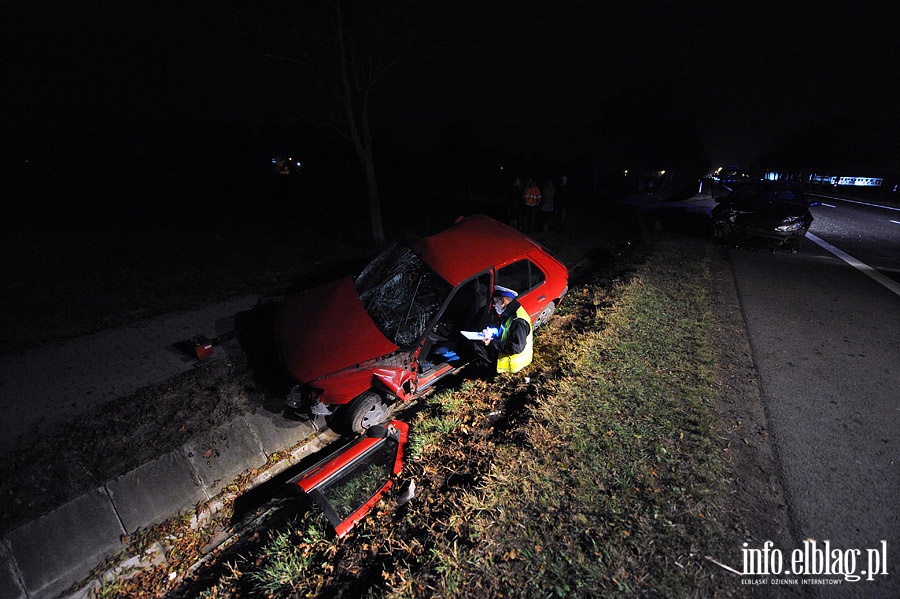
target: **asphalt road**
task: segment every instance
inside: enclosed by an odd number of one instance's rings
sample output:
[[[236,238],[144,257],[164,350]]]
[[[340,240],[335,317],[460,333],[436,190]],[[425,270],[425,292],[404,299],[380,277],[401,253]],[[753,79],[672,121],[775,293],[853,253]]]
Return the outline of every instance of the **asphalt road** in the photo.
[[[900,284],[900,207],[880,206],[876,204],[812,194],[808,198],[822,203],[810,209],[815,219],[811,232],[890,278]]]
[[[816,219],[809,233],[821,243],[808,240],[797,254],[736,249],[728,250],[759,374],[772,434],[779,455],[793,523],[794,546],[777,548],[785,555],[785,569],[790,571],[792,551],[812,546],[806,539],[815,539],[817,550],[825,549],[825,540],[842,570],[871,571],[870,561],[886,552],[886,563],[870,582],[866,573],[859,582],[843,581],[840,586],[810,586],[819,597],[900,597],[900,500],[900,284],[900,223],[900,211],[819,198],[824,204],[812,210]],[[835,256],[830,248],[835,248],[843,257]]]

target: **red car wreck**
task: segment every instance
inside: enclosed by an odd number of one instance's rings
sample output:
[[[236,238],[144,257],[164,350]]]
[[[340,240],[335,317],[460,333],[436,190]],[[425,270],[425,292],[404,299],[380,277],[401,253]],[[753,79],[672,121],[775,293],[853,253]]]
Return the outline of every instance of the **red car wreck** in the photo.
[[[330,419],[333,425],[358,433],[387,419],[394,403],[407,401],[429,392],[437,381],[458,371],[475,358],[472,342],[465,340],[460,331],[481,331],[489,322],[492,292],[496,284],[519,292],[518,301],[530,315],[534,328],[546,323],[569,288],[567,268],[540,245],[518,231],[480,214],[461,219],[444,231],[425,238],[408,237],[390,246],[367,265],[355,279],[348,277],[287,297],[278,315],[277,338],[284,369],[297,383],[286,398],[287,407],[305,415]]]

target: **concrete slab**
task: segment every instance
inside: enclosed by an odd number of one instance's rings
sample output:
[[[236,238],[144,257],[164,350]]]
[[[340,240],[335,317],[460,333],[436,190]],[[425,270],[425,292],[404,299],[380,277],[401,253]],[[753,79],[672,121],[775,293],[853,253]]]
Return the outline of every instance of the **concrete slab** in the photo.
[[[96,489],[25,525],[8,533],[6,538],[21,575],[26,591],[31,599],[38,599],[54,597],[82,578],[100,562],[122,549],[121,539],[125,532],[104,489]]]
[[[175,345],[196,335],[214,338],[233,326],[235,314],[251,309],[259,303],[257,296],[244,296],[184,313],[165,315],[149,320],[132,323],[118,328],[25,351],[15,355],[0,357],[0,391],[5,399],[0,404],[0,451],[8,451],[26,443],[30,430],[47,431],[62,425],[73,416],[84,413],[138,389],[165,381],[177,374],[189,371],[198,364],[176,349]],[[225,359],[225,351],[217,351],[211,359]]]
[[[0,597],[11,599],[26,599],[26,594],[21,582],[19,573],[13,558],[11,550],[8,543],[5,539],[0,539]]]
[[[253,413],[245,415],[246,420],[255,432],[267,456],[290,449],[298,443],[316,433],[315,428],[308,422],[287,420],[281,413],[274,413],[261,409]]]
[[[204,489],[195,477],[193,466],[182,452],[171,452],[124,475],[110,482],[106,486],[116,510],[126,531],[131,533],[140,528],[161,522],[207,498]]]
[[[184,453],[193,465],[195,471],[210,498],[216,495],[246,469],[265,464],[267,458],[259,441],[244,417],[240,416],[227,424],[186,444],[183,448]]]
[[[95,579],[82,588],[78,589],[71,593],[62,595],[61,595],[55,599],[96,599],[100,596],[99,592],[102,587],[100,580]]]

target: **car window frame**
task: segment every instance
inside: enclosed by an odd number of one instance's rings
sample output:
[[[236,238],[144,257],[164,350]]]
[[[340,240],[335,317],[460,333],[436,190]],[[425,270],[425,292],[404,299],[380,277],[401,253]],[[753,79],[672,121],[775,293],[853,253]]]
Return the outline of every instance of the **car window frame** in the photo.
[[[534,257],[530,253],[518,258],[499,268],[495,268],[494,279],[494,286],[498,285],[514,289],[517,293],[520,299],[547,284],[548,278],[548,273]],[[541,276],[541,281],[524,290],[516,289],[503,284],[500,279],[500,271],[524,261],[535,267]],[[529,285],[531,285],[532,276],[530,267],[529,266],[528,279]]]
[[[432,322],[429,323],[428,330],[433,330],[439,323],[457,295],[463,288],[474,280],[485,275],[489,276],[489,284],[486,297],[487,305],[490,306],[491,293],[494,288],[495,274],[494,270],[491,268],[479,272],[471,276],[464,280],[455,287],[448,296],[434,318]]]
[[[402,421],[393,420],[379,427],[372,427],[364,434],[330,454],[325,458],[288,481],[287,485],[294,485],[307,495],[325,515],[338,538],[345,536],[351,529],[371,511],[385,493],[391,489],[395,479],[402,469],[404,452],[408,437],[408,425]],[[345,517],[341,516],[323,492],[364,465],[366,458],[385,448],[390,449],[392,443],[394,454],[390,470],[371,494]]]
[[[417,346],[419,355],[423,355],[428,353],[434,343],[446,338],[445,336],[440,334],[437,330],[448,309],[457,295],[464,287],[477,278],[487,275],[489,279],[487,295],[486,296],[486,307],[490,310],[491,300],[491,294],[494,288],[494,278],[495,274],[493,268],[488,268],[477,273],[467,278],[453,288],[444,303],[436,314],[432,321],[428,323],[425,333],[420,340]]]

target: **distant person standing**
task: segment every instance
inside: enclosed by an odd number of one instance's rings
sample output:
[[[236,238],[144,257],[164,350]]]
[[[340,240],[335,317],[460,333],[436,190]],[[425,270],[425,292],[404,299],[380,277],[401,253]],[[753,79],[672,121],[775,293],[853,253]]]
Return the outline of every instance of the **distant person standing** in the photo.
[[[524,216],[523,230],[528,231],[533,230],[536,225],[539,207],[542,197],[541,191],[534,179],[529,179],[526,184],[523,194],[523,218]]]
[[[555,204],[555,215],[556,219],[555,226],[561,227],[564,226],[565,222],[569,198],[568,179],[567,175],[563,175],[559,178],[559,182],[556,187]]]
[[[548,231],[552,221],[555,207],[554,202],[556,193],[556,189],[552,179],[548,178],[541,184],[542,192],[542,200],[540,206],[540,220],[542,231]]]
[[[523,210],[521,205],[525,186],[521,178],[516,178],[513,183],[512,189],[510,193],[507,209],[509,222],[510,226],[518,229],[522,226],[521,222],[522,218],[521,214]]]

